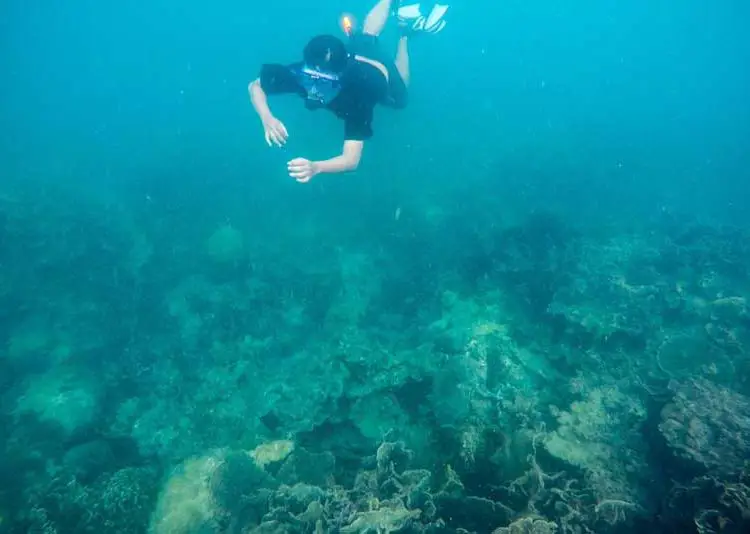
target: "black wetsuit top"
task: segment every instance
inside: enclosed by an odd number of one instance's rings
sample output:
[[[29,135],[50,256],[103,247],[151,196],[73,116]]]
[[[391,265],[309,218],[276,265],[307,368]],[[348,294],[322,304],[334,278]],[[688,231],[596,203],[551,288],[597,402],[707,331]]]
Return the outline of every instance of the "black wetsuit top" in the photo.
[[[368,140],[372,135],[373,110],[378,103],[395,107],[404,107],[406,98],[406,90],[400,77],[390,61],[384,60],[376,39],[372,36],[356,35],[346,44],[351,56],[358,54],[384,64],[390,73],[388,81],[379,69],[367,63],[350,58],[344,72],[340,75],[341,88],[338,94],[328,104],[321,106],[331,111],[345,123],[345,140]],[[290,65],[272,64],[264,64],[261,69],[260,84],[266,94],[280,94],[291,93],[307,99],[307,92],[300,82],[297,73],[302,63],[295,63]]]

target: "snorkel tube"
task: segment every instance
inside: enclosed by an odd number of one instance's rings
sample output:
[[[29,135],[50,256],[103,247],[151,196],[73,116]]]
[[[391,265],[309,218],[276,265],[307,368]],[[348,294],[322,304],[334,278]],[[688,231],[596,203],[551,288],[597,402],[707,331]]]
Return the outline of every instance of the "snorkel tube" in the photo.
[[[340,26],[342,30],[348,37],[352,36],[354,29],[354,20],[352,16],[346,13],[341,16],[340,21]]]

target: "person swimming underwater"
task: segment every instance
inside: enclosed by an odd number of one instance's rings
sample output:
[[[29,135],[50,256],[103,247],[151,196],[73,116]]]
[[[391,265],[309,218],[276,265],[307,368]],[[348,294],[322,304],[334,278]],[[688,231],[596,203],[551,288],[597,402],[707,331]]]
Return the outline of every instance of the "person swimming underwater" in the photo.
[[[402,110],[407,104],[410,78],[408,47],[410,37],[416,34],[431,34],[441,32],[446,24],[444,18],[449,6],[445,4],[434,4],[425,16],[421,2],[398,6],[397,0],[379,0],[366,17],[361,32],[355,31],[350,19],[343,24],[347,39],[343,40],[331,35],[319,35],[311,39],[304,48],[302,61],[290,64],[262,64],[259,77],[250,83],[248,89],[252,104],[261,121],[268,146],[284,146],[289,136],[287,128],[270,110],[267,96],[282,94],[296,94],[303,98],[308,109],[327,109],[344,121],[344,138],[342,154],[326,160],[314,161],[300,157],[290,160],[287,165],[290,176],[300,182],[307,182],[317,175],[351,171],[357,168],[360,162],[365,141],[371,138],[374,109],[378,104]],[[379,38],[389,18],[396,15],[401,32],[395,59],[388,58],[380,48]]]

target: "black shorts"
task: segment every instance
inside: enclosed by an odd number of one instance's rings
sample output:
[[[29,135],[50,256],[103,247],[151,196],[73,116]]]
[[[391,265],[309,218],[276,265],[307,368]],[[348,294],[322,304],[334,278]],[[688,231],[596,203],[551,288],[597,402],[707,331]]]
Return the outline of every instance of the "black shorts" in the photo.
[[[408,91],[404,81],[397,69],[392,59],[385,54],[380,45],[378,37],[370,34],[356,33],[350,37],[347,48],[352,55],[360,55],[366,58],[382,63],[386,68],[388,72],[388,90],[386,96],[380,104],[399,109],[403,108],[407,105],[408,99]]]

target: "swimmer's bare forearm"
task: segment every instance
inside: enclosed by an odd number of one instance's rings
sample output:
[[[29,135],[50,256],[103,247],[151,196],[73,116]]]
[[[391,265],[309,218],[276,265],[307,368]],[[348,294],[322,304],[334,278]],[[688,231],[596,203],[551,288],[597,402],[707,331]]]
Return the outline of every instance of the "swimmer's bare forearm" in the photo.
[[[344,142],[342,154],[330,159],[322,161],[317,161],[313,163],[315,170],[319,173],[341,173],[356,170],[360,161],[363,148],[363,141],[358,141],[348,140]]]
[[[256,112],[263,121],[273,116],[267,101],[267,97],[260,84],[260,80],[256,79],[249,84],[248,90],[251,102]]]
[[[352,164],[345,156],[341,155],[326,160],[313,162],[314,168],[319,173],[324,173],[328,174],[348,172],[356,169],[356,165]]]

